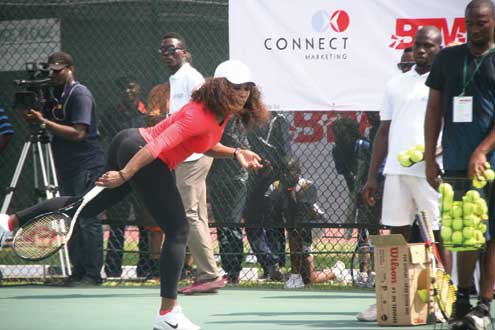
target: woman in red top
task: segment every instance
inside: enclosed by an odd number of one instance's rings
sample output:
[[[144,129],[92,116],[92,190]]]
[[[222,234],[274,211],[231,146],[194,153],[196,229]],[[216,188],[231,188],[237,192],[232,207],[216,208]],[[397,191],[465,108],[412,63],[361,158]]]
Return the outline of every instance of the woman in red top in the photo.
[[[134,188],[142,201],[167,237],[161,251],[160,262],[161,284],[161,307],[153,325],[153,330],[196,330],[201,328],[187,319],[176,302],[178,281],[184,260],[189,227],[172,171],[179,164],[194,152],[218,158],[235,157],[244,168],[261,168],[261,158],[252,151],[224,146],[219,142],[226,124],[232,115],[240,116],[248,127],[265,121],[268,117],[268,113],[260,97],[260,93],[253,81],[248,67],[239,61],[230,60],[220,64],[216,69],[214,78],[207,80],[192,96],[192,100],[179,111],[150,128],[126,129],[115,136],[109,148],[106,172],[97,180],[97,184],[112,189],[106,189],[90,202],[82,212],[80,218],[96,215],[120,200]],[[75,197],[61,197],[48,200],[10,216],[0,215],[0,229],[11,230],[39,214],[58,209],[74,201]]]

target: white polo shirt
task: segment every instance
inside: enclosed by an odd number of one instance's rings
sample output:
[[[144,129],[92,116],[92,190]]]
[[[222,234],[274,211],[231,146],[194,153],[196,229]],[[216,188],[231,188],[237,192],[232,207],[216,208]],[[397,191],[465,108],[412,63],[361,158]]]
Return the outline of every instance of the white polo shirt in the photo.
[[[424,130],[424,126],[429,90],[425,83],[429,73],[421,75],[416,72],[414,66],[410,71],[394,77],[390,79],[386,86],[380,118],[383,121],[391,121],[388,139],[388,152],[385,165],[384,174],[404,175],[408,175],[420,177],[425,177],[425,163],[421,162],[410,167],[405,167],[401,166],[397,158],[398,153],[406,150],[419,144],[425,145]]]
[[[169,77],[170,89],[170,100],[169,111],[171,114],[179,110],[190,101],[192,92],[201,86],[205,81],[203,76],[194,68],[188,63],[184,63],[177,72]],[[197,160],[203,156],[203,154],[198,154],[194,153],[184,161],[187,162]]]

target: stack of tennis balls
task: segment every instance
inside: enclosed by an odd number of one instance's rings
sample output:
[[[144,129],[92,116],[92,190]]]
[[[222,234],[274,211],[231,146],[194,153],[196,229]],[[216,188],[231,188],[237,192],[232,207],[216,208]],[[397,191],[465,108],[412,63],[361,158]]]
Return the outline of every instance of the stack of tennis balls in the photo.
[[[485,169],[482,173],[482,174],[473,179],[472,184],[474,188],[480,189],[484,187],[487,183],[488,182],[492,182],[495,178],[495,171],[491,168],[490,163],[486,162],[485,165]]]
[[[441,235],[443,242],[447,249],[456,251],[467,250],[476,250],[485,244],[485,234],[487,226],[488,214],[488,207],[485,199],[482,198],[477,190],[470,190],[466,192],[461,201],[455,201],[453,187],[448,183],[441,183],[438,190],[441,195],[440,199],[441,221]]]
[[[424,152],[425,148],[424,145],[420,144],[410,148],[406,151],[400,152],[399,153],[397,157],[400,164],[405,167],[409,167],[413,165],[422,161],[423,161],[424,157]]]

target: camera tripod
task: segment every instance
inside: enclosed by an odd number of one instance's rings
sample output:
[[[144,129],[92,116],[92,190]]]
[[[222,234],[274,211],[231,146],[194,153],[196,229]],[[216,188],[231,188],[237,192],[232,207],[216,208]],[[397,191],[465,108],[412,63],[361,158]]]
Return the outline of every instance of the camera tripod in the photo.
[[[48,199],[60,196],[55,166],[49,137],[44,127],[31,127],[30,134],[28,138],[24,144],[10,184],[6,190],[6,194],[1,208],[0,213],[6,214],[28,156],[30,150],[32,150],[33,160],[33,175],[35,191],[39,196]],[[60,264],[63,276],[71,275],[71,271],[67,243],[64,235],[60,234],[56,238],[59,242],[63,241],[63,248],[59,250],[59,254]]]

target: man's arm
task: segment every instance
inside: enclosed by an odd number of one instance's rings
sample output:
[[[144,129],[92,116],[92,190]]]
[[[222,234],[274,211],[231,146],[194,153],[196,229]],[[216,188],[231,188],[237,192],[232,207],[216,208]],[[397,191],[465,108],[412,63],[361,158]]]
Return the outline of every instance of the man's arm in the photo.
[[[391,120],[387,120],[385,121],[381,121],[373,143],[373,148],[371,156],[370,166],[368,172],[368,176],[367,181],[363,189],[363,196],[365,200],[369,205],[373,206],[375,202],[374,196],[377,190],[377,177],[379,168],[384,161],[387,155],[388,151],[388,139],[390,128]]]
[[[426,177],[428,182],[432,187],[436,188],[438,184],[438,177],[440,174],[440,168],[436,161],[436,154],[438,138],[440,133],[442,122],[442,92],[441,92],[430,87],[425,120],[425,125],[424,129],[425,139],[425,151],[424,156],[426,168]]]
[[[50,120],[46,119],[41,112],[31,109],[24,114],[25,119],[30,122],[35,122],[43,124],[49,130],[55,135],[68,140],[75,141],[83,141],[86,137],[87,130],[87,126],[83,124],[67,125],[60,124]]]

